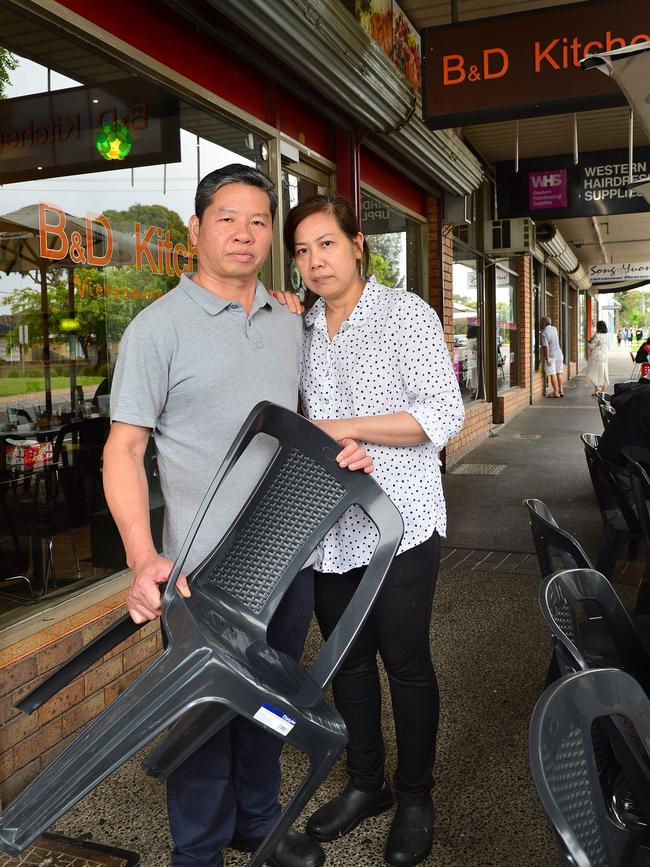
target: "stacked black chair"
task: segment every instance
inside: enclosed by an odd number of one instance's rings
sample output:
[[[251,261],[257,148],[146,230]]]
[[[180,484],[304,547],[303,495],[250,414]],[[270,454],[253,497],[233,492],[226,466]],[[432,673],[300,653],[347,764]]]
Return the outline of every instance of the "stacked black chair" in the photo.
[[[603,524],[603,536],[596,565],[599,570],[608,577],[612,577],[619,554],[624,545],[628,545],[628,557],[633,560],[641,538],[641,529],[638,519],[630,502],[621,490],[607,463],[598,451],[599,435],[584,433],[581,437],[594,492],[597,500]]]
[[[159,733],[175,722],[167,741],[167,758],[181,747],[188,755],[212,734],[238,714],[258,723],[309,755],[310,772],[248,865],[261,866],[330,770],[347,741],[344,723],[324,692],[365,621],[401,541],[403,525],[398,511],[369,475],[341,469],[336,462],[337,443],[299,415],[264,402],[251,412],[212,482],[173,567],[164,592],[162,622],[169,641],[163,654],[93,722],[0,816],[0,849],[14,856],[103,779]],[[377,528],[379,540],[355,594],[309,671],[303,670],[292,658],[269,647],[265,641],[267,625],[295,575],[333,524],[353,505],[363,508]],[[243,509],[215,548],[188,577],[192,596],[185,598],[176,593],[176,582],[204,517],[222,482],[258,433],[276,439],[278,449]],[[163,757],[157,766],[168,772],[172,763]]]
[[[637,516],[643,536],[645,551],[645,561],[644,580],[641,585],[637,599],[636,612],[646,614],[650,613],[650,449],[635,447],[627,447],[623,449],[623,453],[628,463]]]
[[[528,499],[523,501],[528,511],[529,522],[542,578],[552,575],[556,570],[554,558],[558,557],[565,569],[593,569],[592,565],[586,553],[575,538],[558,526],[552,514],[543,502],[537,499]],[[612,647],[602,623],[602,614],[595,605],[589,612],[589,616],[580,626],[582,641],[590,648],[592,653],[604,659],[611,657],[608,664],[613,664],[617,661],[612,656]],[[547,686],[561,675],[560,658],[561,650],[558,650],[557,642],[553,639],[555,654],[549,666],[547,677]]]
[[[29,550],[24,538],[19,535],[9,505],[8,500],[14,480],[9,472],[2,470],[0,474],[0,587],[1,595],[8,596],[15,602],[19,604],[25,604],[31,601],[35,596],[30,579],[26,574],[29,563]],[[17,594],[12,591],[22,588],[27,590],[27,596]]]
[[[611,421],[613,417],[616,413],[615,409],[607,402],[603,400],[599,400],[598,405],[602,423],[603,423],[603,429],[605,430]]]
[[[626,673],[611,668],[581,672],[562,679],[548,688],[537,703],[532,716],[529,733],[529,760],[535,787],[555,832],[564,864],[574,867],[631,867],[650,864],[650,853],[647,826],[650,821],[650,813],[645,813],[646,825],[633,826],[621,823],[612,811],[611,803],[604,793],[601,763],[598,756],[599,744],[592,739],[603,720],[609,720],[625,740],[627,751],[627,771],[635,780],[638,793],[650,795],[647,765],[642,754],[618,720],[619,715],[630,721],[646,753],[650,755],[650,701],[640,685]]]

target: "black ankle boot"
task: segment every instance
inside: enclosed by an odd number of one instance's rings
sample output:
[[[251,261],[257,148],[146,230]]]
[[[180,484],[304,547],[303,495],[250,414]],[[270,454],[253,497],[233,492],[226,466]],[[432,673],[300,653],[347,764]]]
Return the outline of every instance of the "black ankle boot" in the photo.
[[[306,829],[309,834],[317,840],[323,842],[335,840],[351,831],[366,818],[380,814],[391,808],[394,801],[392,793],[387,783],[378,792],[370,793],[361,791],[349,784],[341,794],[321,807],[312,815],[307,824]]]
[[[325,862],[325,854],[322,848],[306,834],[290,829],[276,847],[272,855],[268,858],[267,863],[271,867],[321,867]],[[244,852],[252,852],[256,851],[264,838],[250,838],[235,834],[228,848]]]
[[[385,849],[385,858],[388,863],[397,867],[406,867],[418,864],[426,858],[430,852],[432,847],[434,811],[432,801],[420,804],[405,804],[399,803]]]

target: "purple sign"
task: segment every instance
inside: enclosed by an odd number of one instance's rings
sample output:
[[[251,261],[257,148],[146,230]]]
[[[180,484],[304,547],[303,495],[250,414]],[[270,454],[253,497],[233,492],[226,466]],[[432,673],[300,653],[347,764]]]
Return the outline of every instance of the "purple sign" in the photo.
[[[554,170],[529,172],[529,204],[531,210],[537,209],[564,208],[568,206],[568,186],[566,169],[556,169]]]

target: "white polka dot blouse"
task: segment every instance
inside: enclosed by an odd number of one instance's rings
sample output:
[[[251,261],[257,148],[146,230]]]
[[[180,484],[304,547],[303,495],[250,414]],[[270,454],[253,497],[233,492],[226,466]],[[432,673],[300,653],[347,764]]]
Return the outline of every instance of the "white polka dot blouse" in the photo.
[[[320,298],[305,316],[300,392],[303,409],[309,419],[335,419],[409,412],[420,424],[430,440],[417,445],[401,447],[362,443],[374,460],[374,476],[400,512],[406,529],[398,554],[426,540],[436,529],[443,537],[446,532],[446,512],[437,454],[462,427],[464,416],[463,403],[438,316],[430,306],[411,292],[389,289],[370,277],[354,310],[331,341],[328,336],[324,301]],[[334,526],[320,545],[315,566],[319,571],[340,573],[368,564],[377,541],[377,530],[362,510],[353,506]]]

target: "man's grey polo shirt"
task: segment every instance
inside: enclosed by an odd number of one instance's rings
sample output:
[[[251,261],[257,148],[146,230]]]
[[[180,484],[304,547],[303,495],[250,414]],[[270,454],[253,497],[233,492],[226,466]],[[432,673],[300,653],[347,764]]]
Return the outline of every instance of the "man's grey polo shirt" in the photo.
[[[150,428],[154,431],[162,489],[166,506],[163,545],[164,556],[175,559],[204,495],[227,450],[250,410],[261,400],[268,400],[294,410],[297,406],[301,350],[302,320],[273,299],[258,280],[250,316],[240,306],[205,290],[184,273],[178,286],[136,316],[122,338],[111,390],[111,420]],[[211,550],[254,486],[273,451],[273,444],[259,436],[242,458],[216,497],[186,562],[185,571],[189,571]]]

